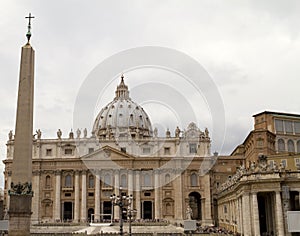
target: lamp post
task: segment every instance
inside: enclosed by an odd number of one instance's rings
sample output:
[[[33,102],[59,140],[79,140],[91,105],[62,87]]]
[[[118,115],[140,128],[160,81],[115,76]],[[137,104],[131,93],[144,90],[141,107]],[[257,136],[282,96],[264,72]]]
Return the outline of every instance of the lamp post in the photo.
[[[131,220],[134,215],[137,211],[136,209],[131,209],[131,207],[129,204],[128,208],[127,213],[128,211],[129,225],[129,236],[132,236],[131,227],[131,223],[132,221]]]
[[[133,195],[128,196],[124,195],[124,197],[120,191],[120,196],[116,196],[115,194],[111,195],[110,198],[111,201],[113,206],[119,206],[119,210],[120,228],[120,235],[123,236],[123,219],[122,215],[123,211],[123,207],[128,206],[130,206],[132,202],[133,197],[131,196]]]

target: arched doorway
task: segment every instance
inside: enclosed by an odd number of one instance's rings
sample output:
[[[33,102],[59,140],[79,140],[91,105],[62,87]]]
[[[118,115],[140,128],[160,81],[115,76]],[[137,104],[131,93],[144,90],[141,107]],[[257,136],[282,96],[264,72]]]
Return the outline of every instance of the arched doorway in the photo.
[[[189,195],[189,204],[192,210],[192,219],[195,220],[200,220],[202,219],[201,202],[201,195],[197,192],[191,192]]]

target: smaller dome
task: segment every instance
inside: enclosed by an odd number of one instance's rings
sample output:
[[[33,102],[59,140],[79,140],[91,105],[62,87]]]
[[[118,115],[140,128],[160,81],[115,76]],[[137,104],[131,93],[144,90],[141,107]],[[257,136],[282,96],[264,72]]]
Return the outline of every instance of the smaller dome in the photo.
[[[126,137],[130,136],[136,138],[152,137],[152,128],[151,123],[149,117],[141,106],[131,100],[129,96],[128,86],[124,82],[124,77],[122,74],[120,83],[117,87],[114,100],[108,104],[108,105],[101,109],[95,120],[92,133],[101,139],[111,139],[121,137]]]

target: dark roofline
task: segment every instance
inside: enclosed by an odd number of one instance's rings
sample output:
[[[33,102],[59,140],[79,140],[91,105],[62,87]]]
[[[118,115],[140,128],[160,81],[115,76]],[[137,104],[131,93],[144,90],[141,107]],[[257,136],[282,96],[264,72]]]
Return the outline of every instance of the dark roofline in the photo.
[[[278,112],[266,111],[262,111],[264,112],[261,112],[257,114],[253,115],[253,117],[254,117],[264,114],[269,114],[273,115],[284,116],[295,117],[300,118],[300,114],[294,114],[290,113]]]

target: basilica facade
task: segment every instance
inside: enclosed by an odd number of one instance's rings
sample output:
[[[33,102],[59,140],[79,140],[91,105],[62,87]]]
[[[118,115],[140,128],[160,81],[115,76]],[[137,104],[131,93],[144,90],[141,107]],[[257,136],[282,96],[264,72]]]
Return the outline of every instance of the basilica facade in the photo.
[[[108,221],[112,219],[126,218],[126,214],[120,216],[117,208],[112,205],[110,195],[132,195],[133,199],[131,209],[134,209],[136,220],[159,220],[163,219],[173,222],[181,222],[189,216],[196,220],[203,225],[213,225],[213,211],[211,189],[210,167],[214,161],[210,149],[211,142],[207,128],[201,131],[195,123],[190,123],[182,132],[178,126],[174,133],[167,130],[164,137],[159,137],[157,129],[152,127],[150,118],[143,108],[132,100],[129,95],[129,90],[122,76],[112,101],[100,111],[95,120],[92,131],[88,133],[87,129],[72,131],[65,137],[59,128],[55,137],[50,139],[44,139],[39,129],[33,139],[32,165],[33,169],[32,186],[34,194],[32,201],[32,222],[61,222],[65,221],[80,222],[88,222],[92,217],[94,222]],[[4,161],[5,167],[5,209],[9,209],[9,199],[8,190],[11,184],[12,167],[14,147],[14,134],[10,132],[7,144],[7,157]],[[186,214],[187,209],[191,209],[192,213]]]

